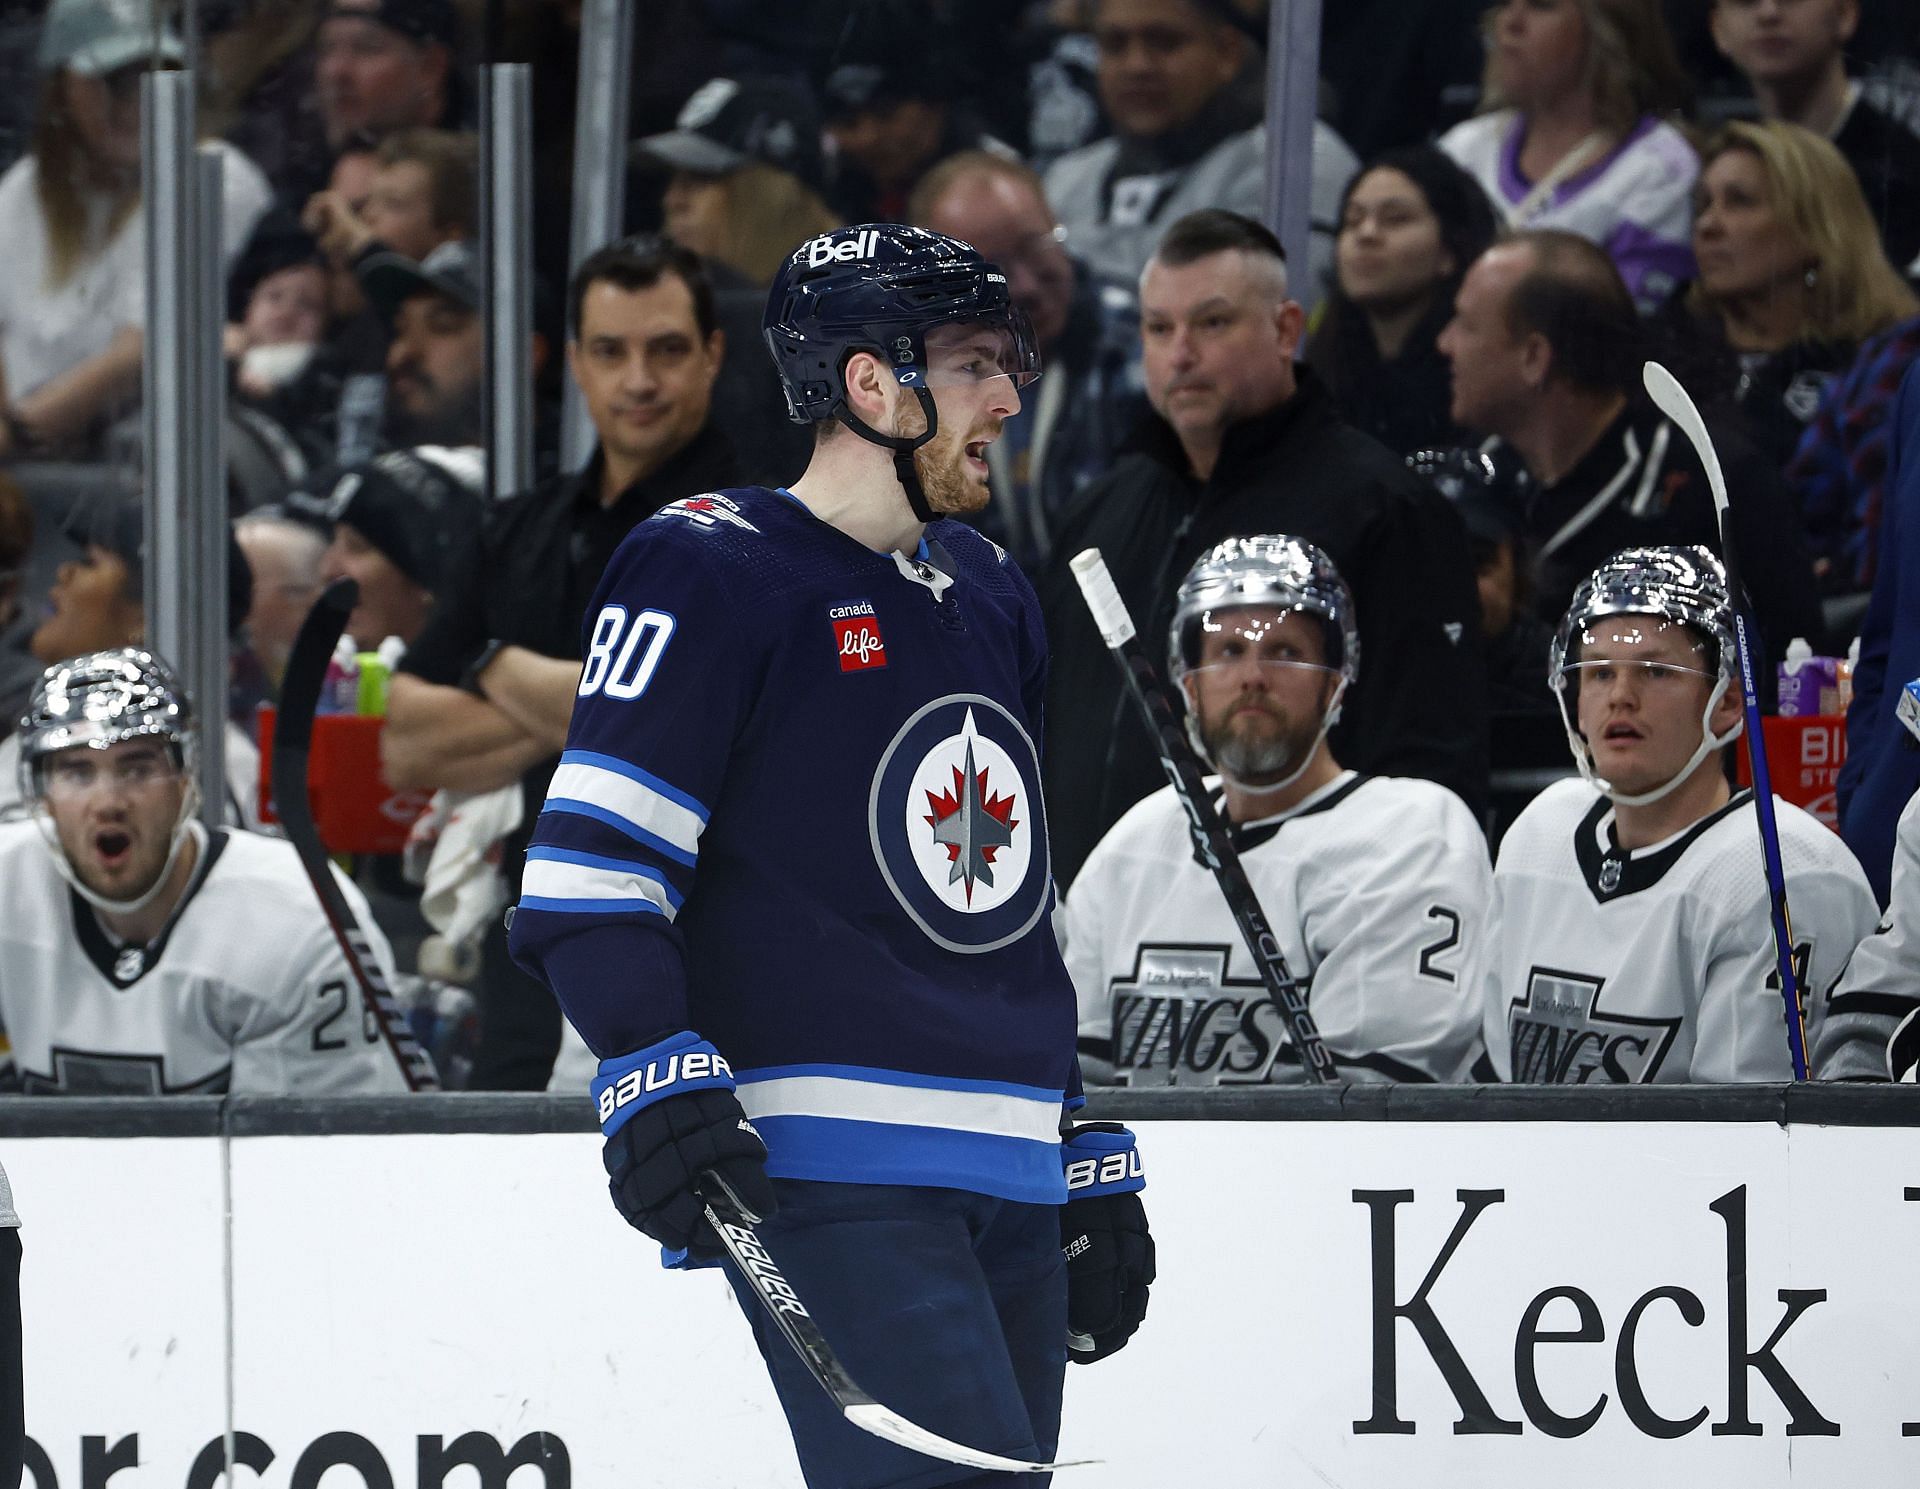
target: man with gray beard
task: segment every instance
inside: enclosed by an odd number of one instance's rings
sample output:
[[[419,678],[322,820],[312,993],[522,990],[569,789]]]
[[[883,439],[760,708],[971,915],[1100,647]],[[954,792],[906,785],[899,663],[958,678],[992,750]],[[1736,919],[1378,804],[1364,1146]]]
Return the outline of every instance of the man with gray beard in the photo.
[[[1218,774],[1208,785],[1230,827],[1246,871],[1344,1079],[1441,1082],[1459,1077],[1478,1048],[1478,1004],[1460,971],[1483,926],[1492,881],[1486,843],[1470,811],[1454,792],[1425,780],[1361,775],[1340,765],[1326,739],[1361,665],[1358,621],[1348,585],[1322,549],[1292,536],[1228,538],[1203,555],[1180,584],[1168,641],[1168,673],[1186,707],[1188,735]],[[1211,1085],[1300,1082],[1305,1073],[1211,874],[1195,857],[1183,808],[1170,785],[1134,806],[1094,848],[1059,917],[1066,961],[1079,998],[1081,1065],[1088,1083]]]

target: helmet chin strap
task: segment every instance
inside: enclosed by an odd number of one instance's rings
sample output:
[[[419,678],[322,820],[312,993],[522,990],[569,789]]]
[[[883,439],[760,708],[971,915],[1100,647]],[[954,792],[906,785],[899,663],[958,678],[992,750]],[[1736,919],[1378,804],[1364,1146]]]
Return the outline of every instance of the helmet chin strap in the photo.
[[[34,819],[53,856],[56,870],[76,893],[100,910],[114,915],[131,915],[145,908],[157,898],[166,887],[184,846],[190,840],[204,853],[207,829],[194,818],[200,800],[197,783],[190,782],[173,829],[171,846],[164,864],[147,890],[132,899],[116,900],[100,893],[84,883],[73,868],[44,807],[34,813]]]
[[[1709,755],[1731,743],[1742,731],[1745,719],[1738,719],[1724,734],[1714,735],[1710,722],[1712,712],[1730,684],[1723,675],[1717,681],[1702,712],[1701,721],[1702,739],[1680,770],[1662,784],[1640,793],[1623,793],[1594,771],[1590,747],[1568,720],[1568,736],[1581,776],[1619,806],[1635,807],[1652,804],[1665,798],[1686,781]],[[1562,704],[1563,721],[1567,712]]]
[[[936,435],[938,426],[937,410],[930,391],[924,385],[912,388],[926,420],[926,431],[914,438],[883,434],[855,417],[843,400],[832,410],[838,421],[868,442],[893,452],[895,471],[915,519],[924,524],[937,520],[938,515],[929,506],[914,460],[914,453]]]

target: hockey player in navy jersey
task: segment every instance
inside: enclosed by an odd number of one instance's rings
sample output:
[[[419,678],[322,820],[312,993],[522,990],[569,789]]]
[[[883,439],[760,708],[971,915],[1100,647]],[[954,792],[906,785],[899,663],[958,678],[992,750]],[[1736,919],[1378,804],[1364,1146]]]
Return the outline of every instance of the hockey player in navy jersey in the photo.
[[[1083,1182],[1086,1156],[1131,1150],[1124,1130],[1062,1132],[1063,1113],[1079,1104],[1075,996],[1050,930],[1051,880],[1038,762],[1046,645],[1031,586],[998,549],[952,518],[988,501],[986,451],[1039,366],[1003,276],[963,242],[912,228],[869,224],[819,236],[793,252],[772,286],[765,331],[795,420],[817,425],[815,456],[791,489],[735,488],[674,503],[634,530],[611,562],[592,607],[570,736],[534,837],[511,933],[516,956],[546,979],[601,1065],[594,1082],[615,1206],[678,1261],[717,1254],[694,1185],[710,1169],[764,1218],[760,1233],[851,1373],[913,1421],[974,1448],[1036,1461],[1053,1456],[1070,1328],[1081,1360],[1118,1350],[1140,1323],[1154,1266],[1134,1161],[1117,1183]],[[810,1486],[986,1484],[1001,1478],[940,1464],[852,1429],[742,1290]]]

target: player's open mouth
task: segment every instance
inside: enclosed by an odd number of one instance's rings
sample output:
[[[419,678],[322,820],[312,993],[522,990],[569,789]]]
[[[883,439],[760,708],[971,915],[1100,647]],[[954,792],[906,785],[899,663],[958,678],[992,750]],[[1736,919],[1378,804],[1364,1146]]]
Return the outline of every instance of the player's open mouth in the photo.
[[[1630,725],[1620,723],[1607,726],[1603,733],[1603,738],[1608,742],[1635,741],[1643,738],[1642,732]]]
[[[105,866],[116,867],[125,860],[130,853],[132,842],[131,835],[121,829],[107,829],[95,834],[94,845],[96,853]]]
[[[984,477],[987,473],[986,450],[991,441],[986,439],[968,442],[964,447],[964,452],[970,467],[977,467],[976,473]]]

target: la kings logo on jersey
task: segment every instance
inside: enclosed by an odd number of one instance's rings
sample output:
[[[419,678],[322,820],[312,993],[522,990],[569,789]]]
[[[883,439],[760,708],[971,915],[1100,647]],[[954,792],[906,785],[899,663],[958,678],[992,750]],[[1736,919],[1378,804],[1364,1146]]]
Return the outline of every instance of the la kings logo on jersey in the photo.
[[[1283,1019],[1258,979],[1234,979],[1226,976],[1230,948],[1217,944],[1141,944],[1131,974],[1111,982],[1113,1055],[1115,1068],[1132,1086],[1255,1084],[1270,1080],[1277,1057],[1287,1048]]]
[[[1525,1083],[1645,1083],[1653,1080],[1676,1036],[1681,1018],[1649,1018],[1610,1013],[1600,1007],[1605,979],[1535,965],[1531,970],[1525,995],[1512,1001],[1509,1014],[1513,1082]]]

